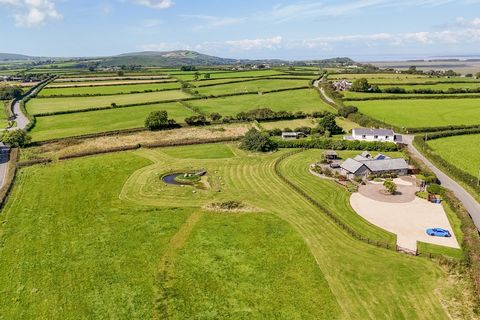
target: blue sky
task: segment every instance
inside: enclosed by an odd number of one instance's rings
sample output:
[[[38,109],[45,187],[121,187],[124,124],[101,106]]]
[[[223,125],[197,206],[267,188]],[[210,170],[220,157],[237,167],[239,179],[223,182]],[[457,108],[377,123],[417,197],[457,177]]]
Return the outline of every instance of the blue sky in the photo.
[[[480,0],[341,0],[337,1],[253,0],[232,1],[218,0],[44,0],[0,0],[0,52],[11,52],[42,56],[91,56],[110,55],[136,51],[188,49],[219,56],[237,58],[262,58],[307,59],[337,56],[347,56],[359,59],[409,58],[445,55],[480,55]]]

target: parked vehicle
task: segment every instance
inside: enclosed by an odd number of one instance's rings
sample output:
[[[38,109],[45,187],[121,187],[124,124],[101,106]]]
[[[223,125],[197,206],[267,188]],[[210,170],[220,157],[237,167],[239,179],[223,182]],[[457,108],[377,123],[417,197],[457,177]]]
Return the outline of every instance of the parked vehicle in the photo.
[[[451,232],[445,229],[439,228],[429,228],[431,229],[427,229],[426,232],[429,236],[446,237],[451,237]]]

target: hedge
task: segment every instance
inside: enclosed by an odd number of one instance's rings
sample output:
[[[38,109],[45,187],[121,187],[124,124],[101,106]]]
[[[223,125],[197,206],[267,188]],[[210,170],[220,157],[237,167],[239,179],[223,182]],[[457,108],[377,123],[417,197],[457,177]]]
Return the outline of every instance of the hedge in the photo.
[[[373,97],[353,98],[344,98],[344,101],[362,101],[385,100],[402,100],[421,99],[425,100],[432,99],[465,99],[480,98],[480,95],[462,94],[464,95],[435,95],[437,96],[429,95],[420,95],[403,97],[399,93],[398,96],[385,96],[383,97],[379,96]]]
[[[129,77],[125,78],[121,77],[116,77],[105,80],[106,79],[98,79],[90,77],[85,77],[84,80],[70,80],[66,81],[62,79],[64,78],[60,78],[58,79],[63,80],[58,82],[71,83],[93,82],[104,81],[124,81],[145,80],[154,80],[150,83],[159,83],[178,82],[177,79],[173,78],[166,77],[164,78],[157,78],[153,77],[147,78]],[[58,86],[53,86],[49,88],[62,88],[64,87]],[[173,81],[161,81],[163,80],[175,80]],[[108,84],[111,85],[119,85],[117,84]],[[96,85],[92,85],[90,86],[94,86]]]
[[[294,148],[317,149],[349,150],[363,150],[374,151],[389,152],[401,150],[399,146],[393,143],[374,142],[370,142],[353,140],[339,140],[327,138],[317,138],[315,139],[285,140],[281,140],[277,141],[279,148]]]

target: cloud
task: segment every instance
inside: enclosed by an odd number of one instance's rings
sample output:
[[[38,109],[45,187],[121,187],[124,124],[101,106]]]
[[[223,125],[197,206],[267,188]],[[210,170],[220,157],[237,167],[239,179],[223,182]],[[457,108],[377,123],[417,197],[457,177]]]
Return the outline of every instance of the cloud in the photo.
[[[239,24],[245,21],[247,19],[243,17],[223,17],[204,15],[180,15],[181,18],[186,19],[193,20],[197,20],[201,23],[195,27],[195,30],[199,30],[207,28],[213,28]]]
[[[151,8],[158,9],[167,9],[173,6],[174,4],[175,3],[171,0],[134,0],[135,3],[141,5]]]
[[[14,13],[13,17],[17,26],[27,27],[31,27],[40,25],[44,25],[47,21],[52,20],[59,20],[64,17],[57,11],[54,1],[50,0],[0,0],[0,6],[4,5],[13,8]]]
[[[388,45],[386,46],[430,45],[475,44],[480,41],[480,18],[469,20],[459,18],[456,25],[439,31],[425,31],[402,33],[386,33],[364,34],[342,35],[335,36],[319,37],[302,41],[302,45],[308,48],[330,48],[336,44],[354,45],[363,44],[370,47]]]

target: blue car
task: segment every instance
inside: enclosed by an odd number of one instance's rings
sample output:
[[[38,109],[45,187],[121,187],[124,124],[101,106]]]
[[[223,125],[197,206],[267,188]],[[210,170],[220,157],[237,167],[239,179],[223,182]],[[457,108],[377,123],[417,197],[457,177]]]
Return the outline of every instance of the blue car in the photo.
[[[431,229],[427,229],[426,232],[429,236],[446,237],[451,237],[451,233],[447,230],[440,228],[429,228]]]

